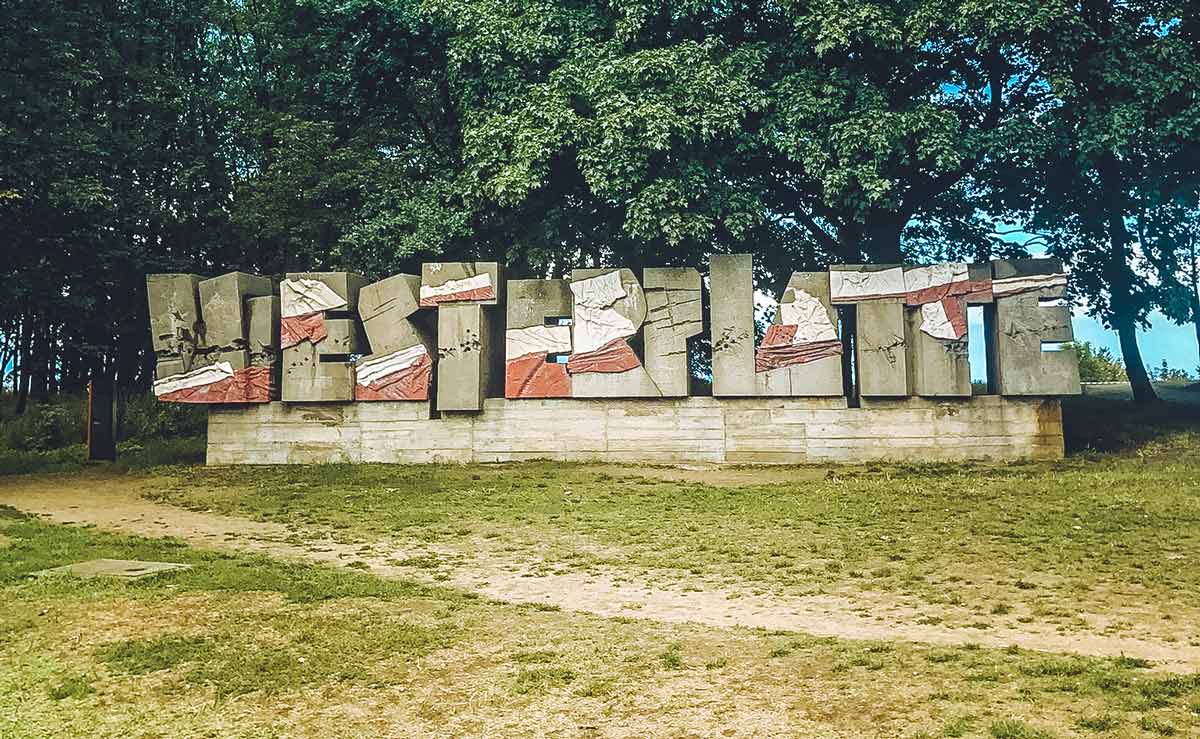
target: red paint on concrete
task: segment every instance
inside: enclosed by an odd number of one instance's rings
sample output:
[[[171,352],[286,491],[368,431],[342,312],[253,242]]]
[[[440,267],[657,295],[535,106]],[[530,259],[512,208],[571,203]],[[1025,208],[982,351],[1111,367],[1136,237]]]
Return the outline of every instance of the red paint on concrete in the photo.
[[[571,355],[566,366],[569,374],[576,374],[592,372],[599,373],[621,373],[640,367],[641,363],[625,338],[618,338],[593,351]]]
[[[813,362],[828,357],[839,356],[843,353],[842,344],[837,340],[769,346],[764,344],[755,353],[755,366],[756,372],[764,372],[774,369]]]
[[[325,339],[327,335],[325,327],[323,311],[280,318],[280,345],[282,349],[297,345],[303,341],[308,340],[315,344]]]
[[[354,400],[359,401],[393,401],[428,400],[433,364],[430,356],[426,353],[418,360],[401,370],[365,386],[355,383],[354,388]]]
[[[567,365],[546,361],[546,354],[529,354],[506,362],[505,397],[510,399],[529,398],[571,398],[571,381],[567,369]]]
[[[206,404],[229,403],[265,403],[271,401],[271,369],[267,367],[250,367],[236,370],[232,376],[210,384],[178,390],[159,396],[158,400],[172,402]]]
[[[458,302],[469,302],[494,299],[496,295],[493,286],[479,288],[440,295],[431,296],[420,299],[419,303],[420,307],[436,307],[439,303]]]

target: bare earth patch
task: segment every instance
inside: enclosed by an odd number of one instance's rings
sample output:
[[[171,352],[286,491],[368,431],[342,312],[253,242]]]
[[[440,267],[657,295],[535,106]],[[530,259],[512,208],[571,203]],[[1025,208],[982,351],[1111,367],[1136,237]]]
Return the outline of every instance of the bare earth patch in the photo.
[[[423,543],[376,540],[355,543],[306,537],[303,531],[277,523],[266,523],[152,503],[140,497],[163,483],[162,477],[87,475],[12,478],[0,483],[0,502],[56,522],[96,526],[104,530],[147,536],[174,537],[201,548],[247,551],[353,567],[376,574],[442,582],[510,602],[539,604],[608,617],[627,617],[667,623],[691,623],[720,627],[743,626],[849,639],[921,642],[938,645],[1018,646],[1030,650],[1113,657],[1122,655],[1151,660],[1161,669],[1175,671],[1200,670],[1200,645],[1148,637],[1144,629],[1129,636],[1130,627],[1113,628],[1118,622],[1136,627],[1137,611],[1115,614],[1107,623],[1088,623],[1068,634],[1045,625],[1009,621],[979,629],[951,628],[926,617],[929,609],[918,610],[893,595],[860,590],[804,595],[746,593],[746,588],[686,582],[675,588],[624,574],[543,571],[515,568],[504,552],[473,539],[469,546],[435,548]],[[434,569],[423,565],[430,557],[450,559],[452,566]],[[652,469],[648,474],[678,474],[690,471]],[[736,476],[750,471],[728,470],[721,473]]]

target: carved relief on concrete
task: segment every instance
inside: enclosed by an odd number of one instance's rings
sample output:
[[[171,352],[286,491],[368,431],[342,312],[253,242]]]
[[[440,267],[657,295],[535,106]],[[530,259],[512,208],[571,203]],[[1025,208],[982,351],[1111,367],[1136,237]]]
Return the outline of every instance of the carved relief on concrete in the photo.
[[[507,328],[505,334],[505,397],[510,399],[527,398],[571,398],[571,381],[565,362],[572,349],[571,315],[573,299],[569,281],[561,279],[544,280],[512,280],[508,281],[507,312]]]
[[[433,374],[433,329],[425,314],[420,312],[419,292],[422,279],[417,275],[398,274],[366,286],[359,293],[358,311],[371,353],[358,359],[354,366],[354,399],[364,401],[387,400],[428,400]]]
[[[163,400],[200,403],[357,401],[425,401],[438,411],[479,412],[486,398],[680,398],[690,392],[689,342],[704,332],[702,274],[686,267],[645,268],[640,277],[628,268],[577,269],[566,279],[508,280],[496,262],[425,263],[419,275],[400,274],[372,283],[353,273],[290,273],[275,287],[270,279],[236,272],[208,280],[189,274],[149,275],[147,283],[152,339],[158,362],[155,392]],[[1079,384],[1068,309],[1055,302],[1065,294],[1066,276],[1057,260],[998,261],[989,264],[887,265],[835,265],[827,271],[792,273],[760,341],[756,334],[756,296],[751,255],[713,255],[710,265],[712,391],[716,397],[836,397],[844,394],[850,370],[861,398],[971,396],[967,316],[969,305],[984,305],[990,377],[1000,394],[1046,396],[1078,393]],[[852,339],[841,322],[854,317]],[[842,356],[852,341],[854,357]]]
[[[358,299],[366,280],[362,275],[345,272],[322,272],[318,273],[288,273],[280,286],[280,333],[283,350],[282,400],[289,402],[347,401],[355,399],[353,357],[368,352],[357,313]]]
[[[494,262],[453,262],[423,264],[419,298],[421,308],[436,309],[436,348],[437,406],[439,410],[476,412],[482,409],[483,400],[496,390],[501,373],[499,363],[494,361],[495,349],[503,333],[504,315],[500,307],[504,277],[499,265]]]
[[[153,389],[159,400],[190,403],[262,403],[277,398],[278,335],[274,317],[278,312],[278,299],[273,296],[271,279],[235,272],[207,280],[192,274],[160,274],[147,276],[147,295],[151,320],[152,343],[156,356],[156,380]]]

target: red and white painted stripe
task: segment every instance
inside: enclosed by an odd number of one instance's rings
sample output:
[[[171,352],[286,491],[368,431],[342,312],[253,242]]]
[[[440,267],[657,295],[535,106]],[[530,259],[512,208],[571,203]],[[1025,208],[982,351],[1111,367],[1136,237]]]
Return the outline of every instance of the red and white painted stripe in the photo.
[[[296,279],[286,279],[281,283],[280,344],[282,348],[294,346],[306,340],[315,344],[323,340],[327,335],[324,323],[324,312],[347,307],[347,299],[320,280],[300,278]]]
[[[419,304],[423,307],[434,307],[441,303],[458,302],[468,302],[495,299],[496,295],[495,290],[490,273],[485,272],[461,279],[448,281],[440,285],[421,285],[419,296]]]
[[[614,308],[617,302],[629,296],[622,282],[620,269],[590,278],[570,283],[574,304],[573,327],[573,352],[567,364],[567,371],[572,374],[588,372],[617,373],[628,371],[642,365],[626,340],[636,334],[637,328],[631,320]]]
[[[180,375],[176,375],[158,380],[153,384],[153,390],[159,401],[189,403],[262,403],[271,401],[271,370],[266,367],[250,367],[234,370],[229,362],[220,362]]]
[[[992,283],[991,279],[971,280],[967,263],[946,263],[907,268],[895,268],[872,272],[830,271],[832,303],[848,303],[884,299],[903,299],[906,305],[922,307],[921,331],[935,338],[951,341],[963,339],[967,332],[966,304],[971,295],[991,295]]]
[[[762,344],[755,353],[756,372],[763,372],[784,367],[803,364],[842,354],[842,345],[826,307],[819,299],[803,290],[796,290],[793,301],[779,305],[781,323],[770,326]]]
[[[433,363],[425,345],[418,345],[383,355],[363,357],[355,366],[355,379],[354,400],[428,400]]]
[[[571,398],[571,383],[565,364],[545,361],[550,354],[570,353],[572,349],[571,326],[543,326],[510,329],[506,330],[506,356],[505,397],[513,399],[522,398]]]

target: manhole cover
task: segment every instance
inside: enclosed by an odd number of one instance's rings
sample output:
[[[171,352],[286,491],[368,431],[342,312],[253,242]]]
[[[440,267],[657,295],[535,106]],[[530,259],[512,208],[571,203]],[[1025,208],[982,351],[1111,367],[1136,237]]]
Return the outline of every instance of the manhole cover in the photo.
[[[176,563],[110,559],[95,559],[45,570],[33,573],[38,576],[58,574],[67,574],[80,577],[116,577],[126,579],[139,579],[170,571],[191,569],[190,565]]]

